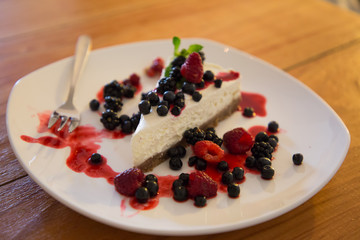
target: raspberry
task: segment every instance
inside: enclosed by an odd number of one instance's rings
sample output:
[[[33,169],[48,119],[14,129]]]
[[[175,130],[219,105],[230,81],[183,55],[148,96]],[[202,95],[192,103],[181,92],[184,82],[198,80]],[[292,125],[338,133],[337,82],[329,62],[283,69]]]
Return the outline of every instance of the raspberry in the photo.
[[[242,128],[236,128],[224,134],[223,138],[224,144],[224,145],[231,154],[243,154],[250,150],[253,145],[253,141],[254,142],[252,137],[247,131]]]
[[[217,183],[204,172],[200,171],[192,172],[189,176],[189,182],[187,187],[188,193],[189,198],[194,198],[198,196],[203,196],[207,198],[213,197],[216,196],[217,192]]]
[[[146,74],[150,77],[154,77],[156,75],[160,75],[162,70],[164,67],[164,60],[162,58],[158,57],[159,58],[154,59],[150,68],[146,69]]]
[[[216,144],[212,142],[207,140],[202,140],[204,141],[198,141],[194,146],[194,154],[198,157],[203,159],[209,162],[220,162],[222,159],[224,155],[224,151]]]
[[[115,189],[121,194],[127,196],[134,196],[137,189],[141,187],[144,181],[145,177],[144,173],[139,169],[137,168],[131,168],[122,172],[115,177],[114,181]]]
[[[131,74],[129,78],[130,84],[134,86],[138,86],[140,82],[140,78],[137,74],[133,73],[134,74]]]
[[[183,65],[181,67],[181,75],[187,79],[187,81],[194,83],[200,83],[202,79],[203,75],[203,67],[200,55],[196,52],[190,54]]]

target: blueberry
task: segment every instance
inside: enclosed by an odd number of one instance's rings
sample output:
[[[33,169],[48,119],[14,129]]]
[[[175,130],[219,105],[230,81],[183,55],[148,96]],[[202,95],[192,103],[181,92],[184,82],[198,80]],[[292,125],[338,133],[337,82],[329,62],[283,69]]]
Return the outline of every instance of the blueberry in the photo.
[[[301,165],[303,160],[303,155],[301,153],[297,153],[293,155],[292,160],[293,158],[293,163],[296,165]]]
[[[176,93],[176,99],[184,99],[185,97],[184,93],[181,91],[180,91]]]
[[[268,142],[274,149],[276,147],[278,142],[273,138],[270,138],[270,136]]]
[[[205,82],[206,81],[202,80],[200,82],[195,84],[196,88],[197,89],[201,89],[205,87]]]
[[[212,71],[208,70],[206,71],[205,71],[203,75],[203,79],[206,81],[210,81],[214,80],[214,75]]]
[[[173,106],[171,110],[171,114],[175,116],[176,116],[180,115],[181,111],[181,108],[178,106]]]
[[[90,101],[89,106],[92,111],[97,111],[99,109],[100,105],[99,101],[95,99],[94,99]]]
[[[170,106],[168,101],[162,100],[159,102],[159,106],[162,105],[166,106],[169,110],[169,108]]]
[[[202,96],[202,94],[200,92],[196,91],[192,94],[192,98],[195,102],[199,102],[201,100]]]
[[[270,167],[272,163],[270,159],[265,157],[261,157],[257,159],[256,160],[256,167],[260,170],[266,165],[270,165]]]
[[[227,171],[229,168],[228,163],[225,161],[220,161],[217,165],[217,169],[220,171]]]
[[[183,164],[180,158],[178,157],[174,157],[170,159],[169,163],[169,167],[173,170],[177,170],[181,169]]]
[[[183,107],[184,109],[185,104],[185,100],[181,98],[177,98],[179,99],[175,99],[174,104],[176,106],[177,106],[182,109]]]
[[[176,187],[183,186],[184,186],[184,181],[181,179],[178,179],[174,180],[174,181],[172,185],[172,189],[173,191]]]
[[[97,165],[101,164],[103,160],[101,155],[97,153],[93,153],[89,159],[89,163],[93,165]]]
[[[238,184],[232,183],[228,185],[227,188],[228,196],[232,198],[235,198],[239,196],[240,192],[240,188]]]
[[[207,200],[205,196],[197,196],[194,198],[194,202],[195,206],[200,207],[204,207],[206,204]]]
[[[144,185],[148,190],[150,197],[155,197],[158,193],[159,187],[157,182],[153,181],[147,180]]]
[[[151,107],[151,105],[149,101],[147,100],[144,100],[140,101],[140,102],[138,106],[140,113],[145,115],[150,113]]]
[[[254,109],[251,107],[246,107],[245,109],[244,107],[243,116],[248,117],[253,117],[255,116]]]
[[[133,131],[133,129],[132,124],[130,120],[126,120],[122,123],[124,124],[121,124],[121,129],[123,133],[128,134],[132,133]]]
[[[274,133],[278,132],[279,125],[276,121],[272,121],[268,123],[268,131]]]
[[[176,147],[178,151],[178,156],[181,158],[185,156],[186,155],[186,151],[185,147],[180,145],[181,146],[178,146]]]
[[[221,180],[222,182],[223,183],[227,185],[233,182],[234,178],[233,179],[233,174],[229,171],[227,171],[223,173],[222,176]]]
[[[178,156],[179,152],[178,154],[178,150],[177,147],[173,147],[171,148],[167,151],[167,155],[171,158],[171,157],[175,157]]]
[[[274,176],[275,170],[274,172],[274,168],[273,168],[269,165],[265,165],[261,170],[261,177],[265,179],[270,179]]]
[[[183,186],[178,186],[174,188],[173,191],[174,194],[173,197],[176,201],[181,201],[179,202],[186,201],[188,198],[187,193],[187,189]]]
[[[269,136],[269,139],[274,139],[278,144],[279,140],[277,136],[272,134],[272,135]]]
[[[187,173],[182,173],[179,175],[179,179],[183,181],[183,185],[185,186],[188,185],[189,179],[189,174]]]
[[[190,157],[188,161],[188,165],[191,167],[195,165],[197,165],[198,156],[197,158],[197,156],[194,156]]]
[[[195,88],[195,84],[187,82],[184,82],[183,86],[182,87],[182,91],[187,94],[191,95],[195,92],[196,86]]]
[[[175,93],[172,91],[165,91],[163,95],[163,98],[164,100],[170,102],[168,103],[173,103],[176,97]]]
[[[157,112],[159,116],[166,116],[168,112],[168,107],[164,105],[159,105],[157,108]]]
[[[255,137],[255,142],[268,142],[269,138],[269,137],[266,132],[259,132]]]
[[[232,175],[233,173],[234,180],[238,180],[238,181],[243,179],[244,177],[244,169],[239,167],[235,167],[234,169],[233,167]]]
[[[199,170],[200,171],[206,170],[207,166],[207,164],[206,160],[202,159],[203,158],[198,158],[196,162],[195,169]]]
[[[121,115],[119,118],[120,124],[123,124],[125,122],[123,121],[130,120],[131,120],[129,116],[125,114]]]
[[[141,187],[137,189],[135,193],[135,197],[139,203],[146,203],[148,200],[150,196],[148,189],[145,187]]]
[[[151,106],[155,106],[158,105],[159,101],[160,101],[159,97],[156,92],[150,91],[149,93],[148,91],[147,98],[149,101]]]
[[[251,156],[248,156],[245,161],[245,166],[249,168],[254,168],[256,163],[256,161],[255,157]]]
[[[222,82],[222,80],[221,79],[217,79],[213,82],[215,83],[215,87],[217,88],[221,88]]]
[[[158,181],[157,177],[153,174],[149,174],[145,176],[145,181],[153,181],[158,182]]]

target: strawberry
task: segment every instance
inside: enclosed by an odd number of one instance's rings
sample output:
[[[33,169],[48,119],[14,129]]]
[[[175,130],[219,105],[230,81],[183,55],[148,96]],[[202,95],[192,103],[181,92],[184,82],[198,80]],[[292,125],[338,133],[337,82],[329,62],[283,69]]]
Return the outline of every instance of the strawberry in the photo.
[[[225,133],[223,137],[224,145],[231,154],[243,154],[250,150],[253,145],[254,141],[253,138],[245,129],[241,128],[236,128],[232,130]]]
[[[137,189],[142,186],[143,182],[144,182],[145,176],[143,172],[140,169],[136,168],[131,168],[122,172],[115,177],[114,182],[115,188],[119,193],[124,195],[127,196],[134,196]]]
[[[224,155],[224,150],[220,148],[220,146],[211,141],[205,140],[201,141],[199,141],[195,144],[193,149],[194,153],[197,157],[201,158],[209,162],[220,162],[222,159]]]
[[[189,55],[185,62],[181,67],[181,74],[188,82],[195,83],[200,83],[202,79],[203,75],[203,67],[201,58],[199,54],[200,53],[194,52]]]
[[[202,171],[195,171],[197,172],[192,172],[189,176],[189,181],[187,187],[188,195],[190,198],[194,198],[198,196],[204,196],[208,198],[216,196],[217,192],[217,183],[204,172]]]

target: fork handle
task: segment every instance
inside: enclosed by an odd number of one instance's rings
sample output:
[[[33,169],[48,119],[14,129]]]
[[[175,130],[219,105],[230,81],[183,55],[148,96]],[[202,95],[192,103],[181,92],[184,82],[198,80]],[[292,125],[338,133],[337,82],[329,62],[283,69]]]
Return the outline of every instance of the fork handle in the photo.
[[[78,39],[76,46],[74,60],[72,77],[70,85],[70,87],[66,103],[72,103],[75,87],[77,80],[80,78],[86,64],[91,47],[92,43],[91,44],[91,39],[89,36],[85,35],[81,35]]]

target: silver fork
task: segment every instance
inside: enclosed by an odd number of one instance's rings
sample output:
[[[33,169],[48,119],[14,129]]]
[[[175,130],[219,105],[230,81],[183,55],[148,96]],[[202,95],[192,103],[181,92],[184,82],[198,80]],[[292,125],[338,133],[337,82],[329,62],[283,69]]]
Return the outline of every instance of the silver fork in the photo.
[[[81,35],[78,39],[76,46],[75,53],[73,68],[72,79],[71,79],[69,92],[66,101],[53,112],[49,120],[48,124],[48,128],[51,128],[60,118],[60,125],[56,131],[61,131],[65,125],[68,120],[70,121],[68,132],[70,133],[76,129],[79,125],[80,121],[80,114],[73,104],[73,98],[75,86],[77,81],[80,77],[83,71],[86,64],[91,47],[91,38],[85,35]]]

